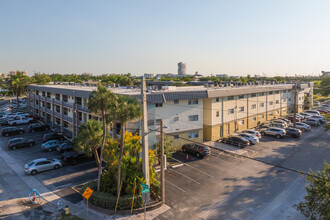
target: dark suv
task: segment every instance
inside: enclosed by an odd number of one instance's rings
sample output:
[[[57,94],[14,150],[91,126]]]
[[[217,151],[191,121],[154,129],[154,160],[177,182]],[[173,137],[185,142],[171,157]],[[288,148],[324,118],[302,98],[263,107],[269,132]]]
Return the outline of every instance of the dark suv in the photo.
[[[30,133],[31,132],[33,133],[35,132],[49,130],[49,126],[45,124],[35,123],[37,124],[33,124],[29,125],[28,129]]]
[[[246,147],[250,145],[250,142],[244,138],[243,137],[235,136],[230,136],[232,137],[224,138],[222,141],[223,143],[228,144],[239,147],[239,148]]]
[[[66,142],[57,147],[57,152],[61,154],[62,153],[68,151],[73,151],[73,144],[70,142]]]
[[[301,130],[294,128],[285,128],[286,134],[288,136],[296,138],[300,137],[302,132],[301,131]]]
[[[4,136],[7,136],[20,134],[24,134],[25,132],[26,131],[22,128],[12,127],[6,127],[8,128],[4,128],[1,130],[1,134]]]
[[[86,154],[82,153],[77,153],[73,151],[69,151],[71,152],[64,152],[61,156],[62,161],[65,163],[70,163],[74,165],[78,163],[79,162],[90,160],[94,159],[92,158],[94,157],[88,158]]]
[[[211,152],[209,147],[195,144],[186,144],[182,146],[182,151],[185,152],[190,153],[202,158],[210,154]]]
[[[44,135],[43,140],[43,142],[46,142],[50,140],[58,140],[63,141],[65,139],[63,135],[55,132],[51,133],[49,133]]]
[[[9,140],[8,144],[8,148],[14,150],[17,148],[25,147],[29,146],[31,147],[35,145],[35,141],[31,139],[21,138],[15,138],[10,140]]]

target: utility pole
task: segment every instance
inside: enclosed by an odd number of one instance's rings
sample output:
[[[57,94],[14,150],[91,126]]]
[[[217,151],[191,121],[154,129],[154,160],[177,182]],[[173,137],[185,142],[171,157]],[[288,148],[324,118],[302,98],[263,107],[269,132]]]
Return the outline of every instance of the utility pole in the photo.
[[[142,117],[142,171],[143,171],[146,182],[147,185],[150,186],[149,173],[149,160],[148,149],[149,151],[148,144],[148,134],[147,115],[147,107],[146,88],[146,82],[144,76],[143,76],[141,80],[141,96],[143,116]]]
[[[165,164],[164,155],[164,123],[162,119],[160,124],[161,136],[161,141],[160,145],[161,149],[161,200],[164,205],[165,202],[165,174],[164,167],[165,169],[164,162]]]
[[[296,122],[297,106],[297,78],[295,78],[294,91],[294,109],[293,124],[294,129],[296,126]]]

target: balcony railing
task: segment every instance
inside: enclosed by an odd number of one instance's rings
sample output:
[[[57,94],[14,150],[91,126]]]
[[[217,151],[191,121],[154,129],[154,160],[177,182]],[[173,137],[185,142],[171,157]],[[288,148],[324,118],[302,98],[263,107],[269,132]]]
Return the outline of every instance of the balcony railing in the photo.
[[[77,105],[78,109],[79,110],[87,112],[89,112],[88,109],[89,108],[81,105]]]
[[[73,119],[71,117],[65,116],[63,117],[65,121],[72,123],[73,123]]]
[[[56,99],[54,99],[54,103],[60,105],[61,105],[61,101]]]
[[[73,108],[73,104],[72,103],[64,102],[64,106],[69,108]]]
[[[47,108],[46,111],[47,113],[52,114],[52,110]]]
[[[55,116],[61,118],[61,113],[55,111],[54,114]]]
[[[45,111],[45,107],[40,106],[40,110],[43,111]]]

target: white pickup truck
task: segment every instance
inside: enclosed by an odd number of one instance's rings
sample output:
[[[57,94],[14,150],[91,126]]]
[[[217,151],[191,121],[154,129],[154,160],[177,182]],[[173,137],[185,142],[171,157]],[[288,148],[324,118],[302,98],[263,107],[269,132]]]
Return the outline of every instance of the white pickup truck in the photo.
[[[23,117],[18,117],[20,116],[16,117],[17,118],[13,119],[8,120],[8,124],[11,125],[26,124],[33,121],[33,118]]]

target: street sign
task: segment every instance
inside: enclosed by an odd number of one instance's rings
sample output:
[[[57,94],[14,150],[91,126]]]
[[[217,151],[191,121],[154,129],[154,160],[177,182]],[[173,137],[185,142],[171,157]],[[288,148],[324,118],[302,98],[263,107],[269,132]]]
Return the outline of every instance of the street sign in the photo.
[[[88,187],[87,187],[84,193],[83,192],[83,197],[87,199],[88,200],[93,192],[93,190]]]
[[[146,184],[142,183],[142,194],[148,193],[149,191],[149,186]]]

